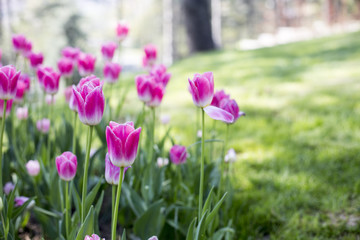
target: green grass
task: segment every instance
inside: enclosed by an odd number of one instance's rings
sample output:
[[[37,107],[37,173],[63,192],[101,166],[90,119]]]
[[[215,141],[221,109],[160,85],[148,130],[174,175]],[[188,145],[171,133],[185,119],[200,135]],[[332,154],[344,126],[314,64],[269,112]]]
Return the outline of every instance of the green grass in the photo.
[[[197,72],[214,71],[216,89],[225,89],[238,103],[241,110],[246,112],[247,116],[238,120],[231,128],[230,146],[238,152],[238,160],[233,166],[234,178],[233,183],[236,189],[233,211],[237,212],[235,222],[237,238],[244,239],[360,239],[360,155],[360,32],[339,36],[251,51],[219,51],[195,56],[177,63],[170,69],[173,77],[167,91],[161,111],[172,116],[173,135],[178,143],[189,144],[194,139],[196,112],[187,89],[187,79]],[[217,122],[216,127],[220,139],[224,137],[225,125]],[[207,119],[206,123],[209,128],[213,126],[212,120]]]

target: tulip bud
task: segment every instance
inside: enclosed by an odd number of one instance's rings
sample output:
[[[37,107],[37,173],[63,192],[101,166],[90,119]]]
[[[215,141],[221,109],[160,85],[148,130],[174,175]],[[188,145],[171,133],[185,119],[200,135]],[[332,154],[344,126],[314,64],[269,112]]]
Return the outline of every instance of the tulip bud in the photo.
[[[109,158],[109,154],[107,152],[105,159],[105,178],[107,182],[108,183],[114,185],[118,185],[120,173],[120,167],[113,165]],[[132,167],[130,165],[129,167],[125,167],[124,170],[123,179],[121,180],[124,180],[125,174],[128,169]]]
[[[117,37],[119,41],[123,41],[127,36],[129,31],[129,29],[128,25],[124,22],[119,22],[121,23],[118,23],[116,30]]]
[[[71,152],[65,152],[59,156],[55,158],[57,170],[60,178],[65,181],[70,181],[75,177],[77,168],[77,157]]]
[[[68,58],[61,58],[57,63],[58,68],[61,75],[61,76],[66,77],[71,77],[73,73],[73,69],[74,63],[72,59]]]
[[[87,76],[93,73],[95,69],[95,64],[96,58],[93,56],[94,55],[81,53],[79,56],[78,61],[78,66],[79,74],[82,76]]]
[[[141,130],[141,128],[134,129],[134,125],[133,122],[128,122],[124,124],[119,124],[115,122],[110,121],[109,126],[106,127],[106,139],[108,147],[109,157],[114,166],[121,167],[127,167],[132,165],[135,159],[137,152]]]
[[[188,79],[189,85],[189,92],[191,93],[194,104],[198,107],[204,108],[205,107],[210,104],[213,98],[214,90],[214,82],[213,73],[211,72],[205,72],[207,73],[199,74],[195,74],[193,79]]]
[[[171,77],[171,74],[166,72],[167,70],[165,66],[161,64],[159,65],[155,65],[150,72],[150,75],[154,77],[155,82],[160,83],[164,86],[162,87],[166,87]]]
[[[45,118],[44,119],[38,120],[36,125],[38,130],[42,133],[48,133],[50,126],[50,120]]]
[[[16,34],[12,36],[12,40],[13,46],[16,52],[23,55],[24,57],[28,57],[30,55],[32,47],[32,43],[28,40],[27,40],[25,36],[21,34]]]
[[[103,71],[105,81],[109,83],[114,83],[118,81],[119,77],[120,74],[122,69],[120,65],[116,63],[113,63],[109,62],[105,64]]]
[[[18,81],[23,82],[25,85],[25,91],[29,91],[30,89],[30,81],[31,83],[30,77],[26,74],[20,74]]]
[[[26,169],[27,169],[29,175],[32,176],[37,176],[39,174],[40,170],[40,165],[38,161],[36,160],[29,160],[26,165]]]
[[[16,68],[10,65],[6,65],[8,66],[1,67],[0,70],[0,99],[7,100],[14,98],[16,94],[17,83],[20,75],[20,72],[16,72]]]
[[[148,239],[149,240],[158,240],[158,237],[157,236],[153,236]]]
[[[6,195],[9,195],[11,191],[13,191],[15,187],[15,186],[12,182],[8,182],[4,185],[3,190]]]
[[[44,58],[42,53],[37,53],[31,52],[29,55],[30,63],[31,67],[35,69],[43,63],[43,58]]]
[[[217,91],[216,91],[214,95],[212,100],[211,105],[216,107],[220,107],[220,102],[225,99],[230,99],[230,95],[226,94],[224,90],[219,90]]]
[[[81,122],[87,125],[95,125],[99,124],[103,116],[104,109],[105,105],[105,99],[104,94],[102,88],[104,83],[98,78],[93,75],[82,79],[81,79],[77,87],[73,86],[73,91],[75,99],[75,104],[77,108],[79,114],[79,118]]]
[[[85,240],[105,240],[105,238],[101,239],[98,235],[94,234],[90,235],[92,236],[86,235],[84,239]]]
[[[30,199],[28,197],[20,196],[19,197],[15,197],[14,202],[15,202],[14,206],[16,207],[20,207],[21,206]],[[33,200],[28,204],[27,209],[28,209],[32,208],[35,204],[34,200]]]
[[[53,95],[57,93],[59,88],[59,86],[60,74],[52,69],[51,67],[39,67],[37,71],[37,73],[40,85],[45,92],[45,93]]]
[[[26,83],[22,81],[20,81],[20,78],[17,83],[17,87],[16,94],[14,100],[17,103],[23,102],[22,101],[26,91],[26,87],[27,87]]]
[[[105,60],[107,61],[111,61],[113,58],[115,51],[117,47],[116,43],[112,42],[107,42],[109,43],[104,44],[101,49],[102,54]]]
[[[239,117],[244,116],[245,116],[245,113],[240,111],[238,105],[235,100],[231,99],[223,99],[220,104],[220,108],[224,110],[233,115],[233,121],[231,122],[230,123],[235,123]],[[230,122],[227,122],[225,123],[229,123]]]
[[[155,63],[157,56],[157,50],[156,46],[152,44],[149,44],[144,47],[145,57],[147,65],[145,66],[149,66],[152,67]]]
[[[177,165],[185,163],[188,155],[187,151],[185,146],[178,145],[174,145],[170,150],[170,159],[173,163]]]
[[[13,100],[8,100],[6,106],[6,114],[5,118],[6,117],[10,114],[13,102]],[[0,118],[3,118],[4,102],[4,100],[0,99]]]
[[[80,50],[77,48],[69,47],[65,47],[61,52],[63,57],[66,58],[70,59],[74,62],[76,61],[80,53]]]

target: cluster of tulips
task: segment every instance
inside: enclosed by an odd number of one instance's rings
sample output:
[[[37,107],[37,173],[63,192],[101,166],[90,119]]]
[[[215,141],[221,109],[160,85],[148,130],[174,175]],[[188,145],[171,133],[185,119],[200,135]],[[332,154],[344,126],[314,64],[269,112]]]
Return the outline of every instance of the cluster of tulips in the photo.
[[[171,76],[164,65],[157,63],[157,48],[151,44],[144,47],[143,67],[148,73],[135,76],[135,85],[139,100],[143,102],[143,109],[137,120],[123,123],[104,119],[104,112],[107,106],[103,88],[105,84],[114,84],[118,81],[121,71],[121,65],[113,61],[116,50],[129,33],[127,24],[119,23],[116,30],[117,42],[108,42],[100,48],[104,60],[103,75],[104,81],[94,75],[96,58],[90,54],[83,53],[77,48],[67,47],[62,50],[62,56],[57,63],[58,71],[43,64],[43,54],[32,52],[32,43],[22,35],[14,35],[12,40],[16,56],[15,65],[18,67],[21,57],[24,61],[22,73],[11,65],[0,67],[0,110],[1,114],[0,153],[0,205],[1,219],[0,235],[6,239],[16,239],[16,231],[20,226],[18,218],[27,209],[34,209],[39,213],[58,220],[58,239],[75,239],[96,240],[101,239],[98,235],[97,219],[99,215],[104,195],[98,193],[103,179],[98,177],[98,184],[91,183],[92,189],[88,188],[92,151],[93,133],[95,128],[99,136],[104,135],[107,151],[103,163],[106,183],[112,185],[111,218],[111,240],[117,239],[117,229],[123,182],[125,178],[125,172],[132,167],[133,171],[143,171],[145,177],[153,182],[157,171],[169,164],[169,159],[157,152],[156,136],[156,109],[160,106]],[[188,88],[195,106],[201,109],[202,115],[200,168],[197,213],[187,227],[187,239],[202,239],[206,236],[205,229],[213,227],[220,207],[226,196],[221,183],[224,174],[220,173],[220,182],[215,203],[212,204],[214,192],[212,188],[204,204],[205,128],[205,113],[214,120],[219,120],[227,124],[227,129],[243,115],[236,102],[222,90],[214,93],[214,77],[212,71],[201,74],[195,74],[192,79],[188,79]],[[39,144],[46,140],[46,147],[42,148],[33,155],[39,159],[24,162],[22,155],[14,143],[13,135],[9,135],[8,139],[19,165],[31,178],[37,198],[20,196],[19,184],[14,179],[3,186],[4,171],[3,162],[9,162],[9,154],[3,154],[3,135],[6,130],[5,119],[15,111],[11,108],[16,103],[16,116],[19,121],[29,120],[29,116],[37,117],[36,127],[40,134]],[[74,117],[72,125],[72,146],[60,154],[54,154],[54,144],[58,141],[53,110],[55,102],[55,95],[59,92],[60,79],[71,86],[65,87],[65,99]],[[176,166],[185,165],[190,155],[187,147],[172,142],[172,146],[168,152],[171,162]],[[44,196],[40,181],[45,181],[51,193],[49,198],[61,212],[53,211],[36,206],[46,199],[36,199]],[[77,148],[81,133],[77,131],[76,124],[78,120],[87,128],[86,144],[79,144],[85,147],[85,160],[79,161],[81,154]],[[234,151],[230,150],[228,154],[221,157],[228,161],[234,159]],[[143,129],[147,121],[146,144],[142,147]],[[13,132],[15,119],[11,117],[7,123]],[[41,102],[46,104],[38,105],[32,100],[42,95]],[[125,185],[126,198],[130,194],[137,195]],[[77,82],[74,72],[75,67],[82,78]],[[148,196],[146,192],[150,185],[141,188],[141,194]],[[139,168],[142,163],[143,169],[148,168],[150,176]],[[59,193],[53,197],[52,188],[56,189]],[[224,150],[225,151],[229,131],[227,130]],[[126,239],[126,234],[124,230],[121,239]],[[82,176],[79,172],[79,165],[83,169]],[[97,195],[101,200],[94,204]],[[151,236],[150,240],[156,240],[157,236]],[[146,202],[150,201],[152,195],[146,198]],[[33,71],[27,69],[28,63]],[[105,123],[105,128],[98,132]],[[57,178],[53,173],[56,168]],[[136,209],[143,206],[132,206]],[[141,178],[140,174],[135,177]]]

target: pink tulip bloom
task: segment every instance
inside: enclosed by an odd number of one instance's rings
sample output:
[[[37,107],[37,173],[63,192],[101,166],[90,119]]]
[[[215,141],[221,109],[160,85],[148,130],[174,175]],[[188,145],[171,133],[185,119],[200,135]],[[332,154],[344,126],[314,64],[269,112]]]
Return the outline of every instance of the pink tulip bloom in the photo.
[[[31,67],[35,69],[40,65],[43,63],[43,58],[44,58],[42,53],[37,53],[31,52],[29,55],[30,63]]]
[[[84,239],[85,240],[105,240],[105,238],[103,238],[101,239],[98,235],[94,234],[90,235],[92,236],[86,235]]]
[[[3,190],[6,195],[9,195],[11,191],[13,191],[15,187],[15,186],[12,182],[8,182],[4,185]]]
[[[119,22],[121,23],[118,23],[116,30],[117,37],[119,41],[123,41],[127,36],[129,31],[129,28],[127,24],[123,22]]]
[[[72,86],[69,86],[65,88],[64,93],[65,99],[67,103],[69,103],[71,96],[73,93]]]
[[[139,99],[145,103],[150,101],[152,97],[151,93],[152,87],[153,86],[155,81],[153,77],[152,76],[144,75],[138,75],[137,77],[136,75],[135,82]]]
[[[23,205],[25,202],[29,200],[29,199],[28,197],[20,196],[19,197],[15,197],[14,202],[15,200],[15,207],[19,207]]]
[[[23,56],[27,57],[30,55],[32,47],[32,43],[28,40],[27,40],[25,36],[21,34],[15,34],[14,36],[13,34],[12,40],[13,46],[16,52],[23,55]]]
[[[152,107],[157,107],[160,105],[165,92],[165,89],[162,84],[158,83],[154,83],[151,88],[151,97],[150,101],[146,102],[147,106]]]
[[[105,44],[101,47],[101,51],[103,56],[106,61],[111,61],[113,58],[115,51],[117,47],[117,44],[113,42],[109,42]]]
[[[62,53],[61,51],[63,57],[66,58],[70,59],[74,62],[76,61],[80,53],[80,50],[77,48],[69,47],[65,47],[62,51]]]
[[[120,74],[122,69],[120,65],[116,63],[109,62],[105,64],[103,71],[104,77],[106,82],[110,83],[114,83],[118,81],[119,77]]]
[[[78,61],[78,67],[79,73],[81,76],[85,76],[89,75],[93,73],[95,69],[95,64],[96,58],[93,56],[94,55],[81,53],[79,56]]]
[[[40,85],[43,89],[45,92],[45,93],[53,95],[57,93],[59,88],[60,74],[52,69],[51,67],[39,67],[37,71],[37,73]]]
[[[61,75],[61,76],[66,77],[71,77],[73,73],[73,69],[74,63],[72,59],[68,58],[61,58],[57,63],[58,68]]]
[[[149,44],[144,47],[145,56],[143,60],[143,64],[146,64],[143,66],[147,66],[151,67],[155,64],[157,56],[157,50],[156,46],[152,44]]]
[[[108,183],[114,185],[118,185],[120,173],[120,167],[113,165],[109,158],[109,154],[107,152],[105,159],[105,178],[107,182]],[[124,170],[123,180],[124,180],[125,174],[128,169],[132,167],[130,165],[129,167],[125,167]]]
[[[226,94],[224,90],[220,90],[216,91],[213,97],[212,101],[210,105],[217,107],[220,107],[220,104],[222,100],[226,99],[230,99],[230,95]]]
[[[36,160],[29,160],[26,165],[26,169],[27,169],[29,175],[32,176],[37,176],[39,174],[40,170],[40,165],[38,161]]]
[[[222,101],[221,101],[220,105],[221,109],[222,109],[233,115],[233,121],[229,123],[234,123],[235,123],[239,117],[244,116],[245,116],[245,113],[240,111],[238,105],[234,99],[226,99]],[[228,123],[230,122],[226,122]]]
[[[155,81],[162,84],[165,88],[166,87],[171,77],[171,74],[166,72],[168,71],[167,70],[165,66],[161,64],[159,65],[155,65],[150,72],[150,75],[154,77]]]
[[[45,118],[44,119],[38,120],[36,125],[38,130],[42,133],[48,133],[50,126],[50,120]]]
[[[210,104],[213,98],[214,92],[214,80],[213,73],[211,72],[205,72],[207,73],[199,74],[195,74],[192,80],[188,78],[189,86],[189,92],[191,93],[194,104],[198,107],[204,108],[205,107]]]
[[[23,98],[25,94],[27,85],[22,81],[19,80],[17,83],[17,87],[16,94],[14,100],[17,103],[22,102]]]
[[[10,114],[13,102],[13,100],[8,100],[6,106],[6,117],[10,115],[8,114]],[[4,100],[0,99],[0,118],[4,117],[3,116],[4,104]]]
[[[77,87],[73,86],[73,94],[74,92],[76,106],[78,110],[79,116],[81,122],[87,125],[95,125],[99,124],[103,116],[104,109],[105,105],[105,99],[104,94],[102,89],[104,82],[101,82],[100,79],[93,75],[82,79],[81,79]]]
[[[10,65],[6,65],[8,66],[1,67],[0,70],[0,99],[7,100],[14,98],[16,94],[16,89],[18,80],[20,75],[20,71],[16,72],[16,68]]]
[[[26,107],[18,107],[16,111],[16,115],[19,120],[26,120],[28,117],[28,108]]]
[[[158,240],[158,237],[157,236],[153,236],[148,239],[149,240]]]
[[[24,83],[25,85],[25,91],[29,91],[30,89],[30,81],[31,83],[30,77],[26,74],[20,74],[18,81],[20,81]]]
[[[77,168],[77,157],[71,152],[68,151],[63,153],[55,159],[57,170],[60,178],[65,181],[70,181],[75,177]]]
[[[178,145],[174,145],[170,150],[170,159],[173,163],[177,165],[185,163],[188,156],[188,154],[185,146]]]
[[[139,137],[141,132],[141,128],[134,129],[134,125],[133,122],[128,122],[124,124],[119,124],[115,122],[110,121],[109,125],[106,129],[106,139],[108,147],[109,157],[113,165],[120,167],[127,167],[132,165],[135,159],[137,152],[139,141]]]

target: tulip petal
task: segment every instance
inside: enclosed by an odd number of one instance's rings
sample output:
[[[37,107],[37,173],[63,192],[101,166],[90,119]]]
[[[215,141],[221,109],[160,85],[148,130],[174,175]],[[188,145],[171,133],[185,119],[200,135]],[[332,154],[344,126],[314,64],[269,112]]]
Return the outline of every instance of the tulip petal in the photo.
[[[84,109],[86,114],[87,124],[90,125],[95,125],[99,124],[103,116],[104,109],[105,105],[105,99],[101,86],[97,87],[91,92],[86,96]]]
[[[130,166],[134,161],[137,153],[139,140],[140,135],[141,131],[141,128],[139,128],[132,132],[131,132],[127,138],[125,145],[125,158],[128,162],[129,164],[125,166]]]
[[[233,123],[234,120],[234,116],[228,112],[220,108],[212,106],[208,106],[208,107],[203,108],[206,114],[213,119],[218,120],[220,120],[226,123]]]
[[[123,145],[121,141],[114,133],[110,127],[107,127],[106,130],[106,139],[108,147],[109,156],[110,160],[113,164],[114,165],[120,167],[123,162],[124,156],[123,149]]]

